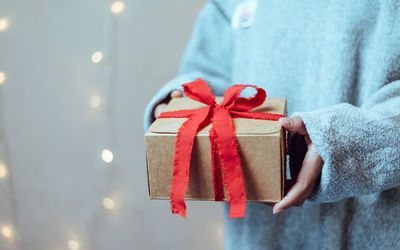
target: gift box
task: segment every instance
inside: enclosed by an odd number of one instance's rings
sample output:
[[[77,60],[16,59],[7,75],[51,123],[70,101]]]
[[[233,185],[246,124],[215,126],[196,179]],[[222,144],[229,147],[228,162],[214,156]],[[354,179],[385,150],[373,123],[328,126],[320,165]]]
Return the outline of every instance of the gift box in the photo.
[[[232,149],[228,149],[227,155],[236,150],[240,158],[239,169],[224,168],[227,159],[219,159],[225,155],[218,151],[219,143],[223,143],[223,136],[216,135],[214,144],[210,133],[215,133],[212,128],[217,118],[209,118],[209,124],[202,124],[196,131],[188,165],[189,176],[187,182],[180,185],[175,179],[175,185],[183,192],[185,200],[228,200],[233,197],[238,202],[234,195],[240,187],[234,189],[233,185],[243,181],[244,201],[271,202],[277,202],[283,199],[286,162],[285,132],[277,120],[281,116],[286,116],[286,98],[267,98],[245,114],[265,113],[273,116],[269,119],[242,115],[237,112],[238,108],[234,108],[230,115],[234,131],[235,143]],[[148,186],[150,199],[173,199],[171,185],[174,181],[175,175],[176,155],[178,148],[177,137],[182,127],[191,125],[183,125],[189,119],[178,116],[189,116],[186,111],[207,109],[207,106],[220,108],[224,97],[215,97],[215,104],[205,104],[201,102],[203,98],[195,98],[191,97],[173,98],[164,110],[165,114],[175,114],[169,116],[162,116],[153,123],[145,134]],[[232,217],[242,217],[244,213],[232,211],[231,207]],[[205,83],[199,79],[197,83],[191,82],[192,86],[198,86]],[[183,146],[179,151],[184,151],[190,145],[180,142]],[[232,171],[242,171],[233,177],[229,177]],[[183,114],[177,116],[174,112],[183,110]],[[218,111],[208,111],[209,115],[215,115]],[[231,187],[231,193],[227,192],[227,184]],[[185,91],[186,95],[191,95],[190,91]],[[238,93],[234,98],[240,98]],[[230,129],[227,123],[226,130]],[[242,98],[245,102],[248,98]],[[183,216],[181,212],[175,211]]]

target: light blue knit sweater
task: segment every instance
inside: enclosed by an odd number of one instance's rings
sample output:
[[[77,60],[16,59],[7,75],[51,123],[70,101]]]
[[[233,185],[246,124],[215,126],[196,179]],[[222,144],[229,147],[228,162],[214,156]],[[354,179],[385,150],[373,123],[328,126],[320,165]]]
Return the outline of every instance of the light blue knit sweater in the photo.
[[[311,138],[325,163],[322,169],[321,180],[309,199],[302,207],[292,208],[278,215],[272,215],[271,208],[259,203],[248,203],[246,217],[241,219],[225,219],[226,228],[225,243],[226,249],[400,249],[400,1],[352,0],[259,0],[252,28],[232,29],[231,23],[234,10],[240,1],[216,0],[206,5],[199,16],[191,39],[183,59],[179,75],[163,87],[148,104],[145,117],[145,128],[149,126],[152,108],[172,90],[198,77],[205,79],[219,96],[232,84],[252,83],[266,89],[268,97],[287,97],[289,116],[297,112],[303,119]]]

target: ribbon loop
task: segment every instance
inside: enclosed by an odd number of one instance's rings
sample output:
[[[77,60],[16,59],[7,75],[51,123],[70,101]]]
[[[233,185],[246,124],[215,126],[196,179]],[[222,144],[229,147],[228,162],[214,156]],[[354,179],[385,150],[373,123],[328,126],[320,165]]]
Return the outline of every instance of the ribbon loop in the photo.
[[[189,97],[192,99],[205,104],[210,105],[215,104],[215,97],[211,89],[205,81],[200,78],[192,82],[185,84],[182,85],[184,89],[184,93]]]
[[[266,98],[266,93],[263,89],[253,85],[235,85],[227,89],[227,90],[224,96],[224,99],[222,105],[223,106],[231,110],[240,111],[250,111],[250,110],[263,104]],[[256,94],[252,97],[247,98],[241,97],[239,97],[241,93],[244,89],[250,87],[256,89]]]

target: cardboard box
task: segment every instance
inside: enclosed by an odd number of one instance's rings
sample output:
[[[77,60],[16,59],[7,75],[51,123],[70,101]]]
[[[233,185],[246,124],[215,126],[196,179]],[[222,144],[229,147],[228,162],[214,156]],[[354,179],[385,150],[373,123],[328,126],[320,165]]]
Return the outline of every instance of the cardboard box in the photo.
[[[285,141],[285,132],[277,121],[260,120],[241,118],[234,118],[234,123],[245,180],[246,197],[248,201],[277,202],[281,200],[284,194],[284,186],[286,162]],[[149,197],[152,199],[169,199],[172,174],[176,135],[178,130],[187,118],[165,118],[156,120],[147,131],[145,135]],[[198,132],[194,145],[189,175],[189,182],[185,197],[188,200],[214,200],[214,194],[209,137],[210,124]],[[252,110],[256,112],[266,112],[286,115],[286,98],[267,98],[264,104]],[[172,111],[184,109],[195,109],[204,107],[205,105],[186,97],[172,99],[164,111]],[[221,102],[223,98],[217,97],[217,103]],[[225,199],[228,197],[225,191]]]

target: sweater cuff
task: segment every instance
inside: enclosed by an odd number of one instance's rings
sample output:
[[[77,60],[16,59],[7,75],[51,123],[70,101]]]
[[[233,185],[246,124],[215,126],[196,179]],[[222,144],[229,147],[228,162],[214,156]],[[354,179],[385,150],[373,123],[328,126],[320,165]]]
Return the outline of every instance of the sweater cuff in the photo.
[[[344,193],[346,193],[346,188],[340,184],[344,180],[338,181],[340,179],[346,178],[340,172],[339,170],[334,168],[334,164],[332,164],[332,157],[335,149],[334,145],[336,145],[335,140],[340,140],[340,135],[336,133],[336,130],[332,128],[333,121],[337,118],[337,114],[341,112],[342,109],[345,109],[346,104],[341,104],[314,111],[308,112],[298,112],[293,114],[293,116],[300,116],[304,123],[310,138],[324,162],[321,172],[319,182],[318,180],[312,192],[307,201],[316,202],[333,202],[341,199]]]
[[[185,75],[181,76],[176,77],[178,78],[173,79],[165,84],[154,96],[147,105],[145,110],[144,117],[144,130],[146,131],[154,121],[155,120],[153,114],[154,114],[154,110],[157,105],[163,102],[168,102],[169,100],[169,94],[174,90],[179,90],[183,91],[182,83],[183,84],[196,80],[195,79],[197,78],[193,75]]]

